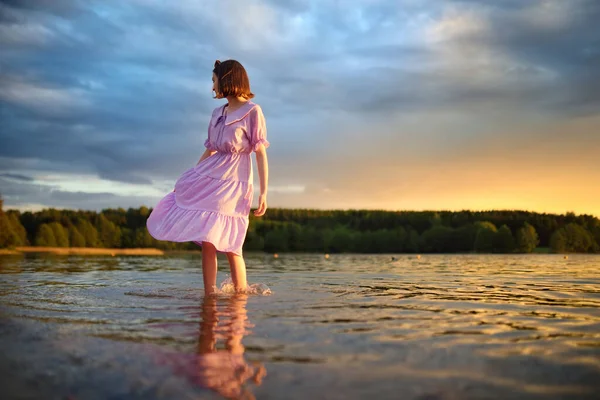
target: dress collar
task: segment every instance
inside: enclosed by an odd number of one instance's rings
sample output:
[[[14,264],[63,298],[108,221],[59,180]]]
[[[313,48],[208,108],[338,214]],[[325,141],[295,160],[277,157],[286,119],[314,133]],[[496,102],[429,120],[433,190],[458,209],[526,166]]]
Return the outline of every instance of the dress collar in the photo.
[[[225,125],[229,125],[239,121],[246,117],[254,107],[256,105],[251,101],[247,101],[244,105],[232,112],[226,115],[226,120]],[[226,108],[226,104],[221,107],[219,114],[223,116]]]

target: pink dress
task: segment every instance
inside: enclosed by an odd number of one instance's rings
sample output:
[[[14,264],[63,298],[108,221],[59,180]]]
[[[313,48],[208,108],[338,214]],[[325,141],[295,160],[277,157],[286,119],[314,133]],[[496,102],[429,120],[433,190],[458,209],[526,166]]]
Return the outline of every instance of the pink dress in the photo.
[[[266,139],[266,126],[264,117],[260,106],[249,101],[240,108],[225,115],[226,104],[213,110],[204,147],[217,152],[181,174],[176,182],[174,191],[166,195],[154,208],[147,221],[148,232],[157,240],[180,242],[192,241],[199,245],[204,241],[212,243],[219,252],[231,252],[242,256],[242,248],[247,232],[250,212],[253,196],[253,176],[251,155],[261,144],[269,148],[269,143]]]

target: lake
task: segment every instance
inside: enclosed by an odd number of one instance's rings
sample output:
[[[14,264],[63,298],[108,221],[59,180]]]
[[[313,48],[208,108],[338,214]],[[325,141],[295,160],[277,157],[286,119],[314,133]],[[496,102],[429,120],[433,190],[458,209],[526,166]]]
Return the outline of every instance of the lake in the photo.
[[[124,256],[52,256],[48,255],[0,256],[0,377],[3,399],[202,399],[241,398],[272,399],[399,399],[430,400],[481,399],[592,399],[600,389],[600,256],[596,255],[484,255],[352,255],[280,254],[278,258],[260,253],[246,255],[249,282],[256,293],[236,296],[225,293],[206,299],[202,295],[201,255],[150,257]],[[225,258],[220,258],[218,282],[224,282],[229,274]]]

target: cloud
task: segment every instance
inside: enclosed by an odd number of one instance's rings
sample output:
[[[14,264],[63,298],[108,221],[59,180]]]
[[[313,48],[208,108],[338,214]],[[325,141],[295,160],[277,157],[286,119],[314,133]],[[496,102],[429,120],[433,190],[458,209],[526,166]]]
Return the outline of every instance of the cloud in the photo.
[[[594,28],[600,16],[600,4],[593,0],[549,0],[529,1],[455,0],[444,2],[373,0],[343,2],[299,0],[281,1],[183,1],[133,0],[129,2],[57,0],[52,2],[0,1],[0,111],[3,123],[0,139],[0,169],[6,186],[9,175],[36,176],[42,171],[77,181],[76,175],[113,183],[116,198],[98,196],[86,203],[82,199],[87,190],[65,202],[87,208],[91,204],[127,202],[122,185],[168,188],[178,175],[196,162],[202,152],[210,112],[218,103],[210,98],[210,77],[214,59],[238,58],[246,67],[269,126],[272,195],[270,205],[313,204],[317,206],[392,204],[386,198],[410,198],[410,192],[425,175],[410,175],[442,162],[454,163],[467,153],[488,152],[492,145],[508,158],[526,142],[570,143],[564,132],[586,141],[587,149],[600,145],[600,138],[571,133],[576,124],[590,124],[594,133],[600,108],[600,31]],[[33,204],[35,189],[10,185],[12,204]],[[398,176],[392,188],[385,182]],[[552,126],[565,127],[566,131],[553,131]]]
[[[1,193],[5,203],[5,207],[12,208],[16,205],[20,208],[35,211],[45,208],[55,208],[97,210],[108,208],[129,207],[137,208],[143,205],[151,207],[159,200],[160,196],[149,194],[149,188],[142,190],[137,194],[132,192],[121,194],[116,194],[114,189],[110,192],[106,192],[94,190],[87,191],[81,189],[95,189],[94,182],[84,182],[79,184],[78,188],[66,181],[55,181],[39,179],[1,174],[0,179]],[[70,190],[61,190],[64,185]]]
[[[1,175],[0,173],[0,177],[10,179],[8,180],[13,180],[29,182],[33,181],[33,178],[26,176],[17,174],[3,173]]]
[[[5,76],[0,78],[0,100],[16,107],[21,107],[25,110],[31,110],[42,116],[52,117],[84,111],[85,108],[89,108],[91,104],[87,98],[84,91],[78,88],[74,89],[55,87],[47,87],[28,82],[19,77],[11,79],[11,77]]]

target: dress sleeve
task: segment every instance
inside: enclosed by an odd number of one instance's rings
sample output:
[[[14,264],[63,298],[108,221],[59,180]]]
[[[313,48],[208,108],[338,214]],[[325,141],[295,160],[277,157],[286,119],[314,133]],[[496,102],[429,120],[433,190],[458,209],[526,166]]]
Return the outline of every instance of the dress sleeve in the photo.
[[[260,106],[256,106],[252,112],[250,120],[249,137],[251,147],[253,152],[257,151],[261,144],[266,148],[268,148],[270,144],[266,138],[267,135],[266,122]]]

